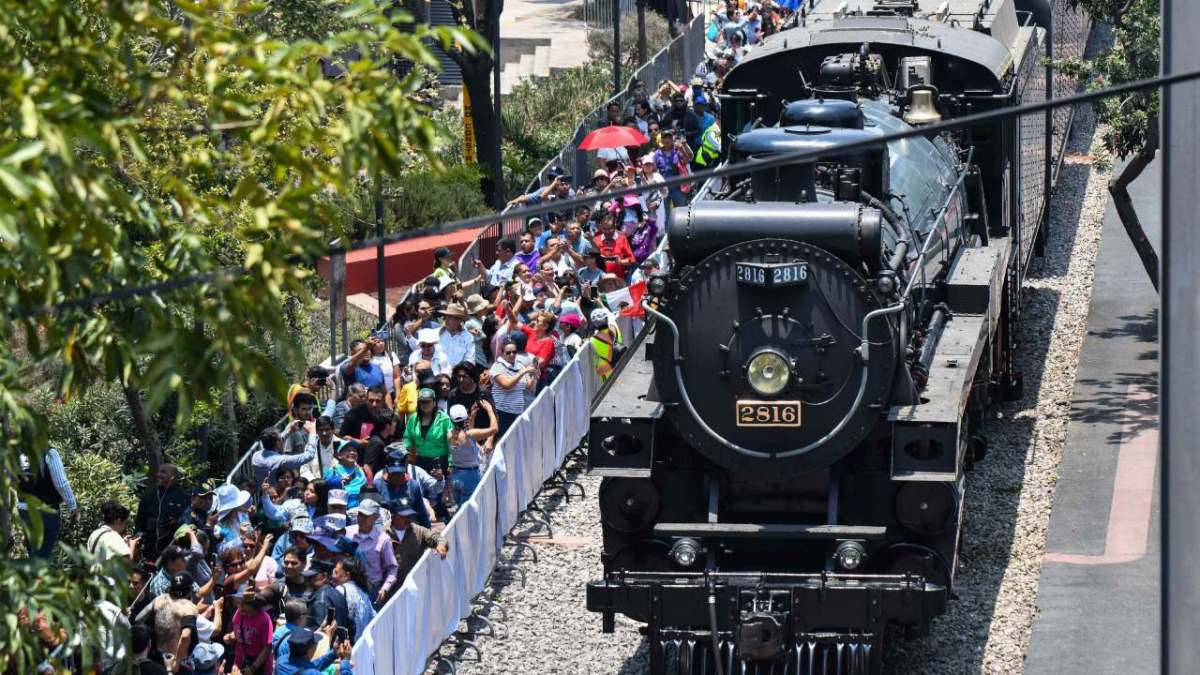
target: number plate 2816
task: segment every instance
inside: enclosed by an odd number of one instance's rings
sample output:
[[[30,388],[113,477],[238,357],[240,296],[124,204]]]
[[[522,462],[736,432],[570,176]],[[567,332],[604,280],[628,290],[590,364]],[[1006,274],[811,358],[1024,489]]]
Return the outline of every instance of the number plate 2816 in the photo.
[[[768,401],[738,400],[736,404],[736,424],[740,427],[801,427],[801,401]]]

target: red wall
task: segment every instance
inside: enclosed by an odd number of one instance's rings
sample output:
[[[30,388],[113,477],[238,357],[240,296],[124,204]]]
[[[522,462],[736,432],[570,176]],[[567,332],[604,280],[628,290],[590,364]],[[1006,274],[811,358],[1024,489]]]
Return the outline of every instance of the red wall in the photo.
[[[457,257],[480,233],[481,229],[467,229],[446,234],[410,239],[385,246],[385,278],[387,287],[407,286],[417,282],[429,275],[433,267],[433,251],[441,245],[451,249]],[[376,258],[376,248],[372,248],[350,251],[346,256],[347,271],[346,294],[372,292],[378,290]],[[327,281],[330,277],[330,257],[324,257],[318,261],[317,270]]]

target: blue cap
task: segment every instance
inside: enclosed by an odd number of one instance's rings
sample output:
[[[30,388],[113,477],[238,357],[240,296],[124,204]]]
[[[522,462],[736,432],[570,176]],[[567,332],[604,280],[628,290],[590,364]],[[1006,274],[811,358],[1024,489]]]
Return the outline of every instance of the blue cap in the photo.
[[[307,647],[316,643],[316,638],[314,632],[307,628],[299,627],[292,630],[288,636],[288,642],[290,647]]]

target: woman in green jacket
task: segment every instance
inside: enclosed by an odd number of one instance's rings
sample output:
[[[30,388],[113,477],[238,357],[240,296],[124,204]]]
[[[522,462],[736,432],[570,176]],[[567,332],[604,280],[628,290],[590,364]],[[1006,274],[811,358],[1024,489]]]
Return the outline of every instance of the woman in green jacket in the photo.
[[[450,483],[446,479],[450,474],[449,458],[450,454],[449,438],[453,428],[453,423],[448,415],[437,407],[435,392],[429,388],[421,388],[417,395],[417,412],[409,416],[404,433],[404,443],[409,453],[410,461],[430,473],[432,477],[438,480],[445,499],[450,499],[449,487]],[[439,505],[435,510],[442,511],[444,507]]]

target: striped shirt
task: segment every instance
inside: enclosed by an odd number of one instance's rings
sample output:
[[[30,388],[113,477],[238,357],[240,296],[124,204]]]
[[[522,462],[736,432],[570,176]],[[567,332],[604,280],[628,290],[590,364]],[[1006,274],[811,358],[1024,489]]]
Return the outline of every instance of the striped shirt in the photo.
[[[526,409],[525,381],[528,375],[515,382],[511,388],[504,388],[495,377],[502,374],[508,377],[516,376],[519,371],[528,364],[518,359],[511,365],[502,357],[496,361],[491,370],[493,376],[491,391],[496,410],[519,415]]]
[[[77,502],[67,478],[65,468],[58,450],[52,447],[47,450],[44,459],[44,463],[49,472],[52,483],[64,502],[68,510],[72,511],[78,508]],[[23,454],[20,458],[22,472],[32,473],[29,456]],[[17,510],[25,510],[27,506],[24,501],[19,501]]]

